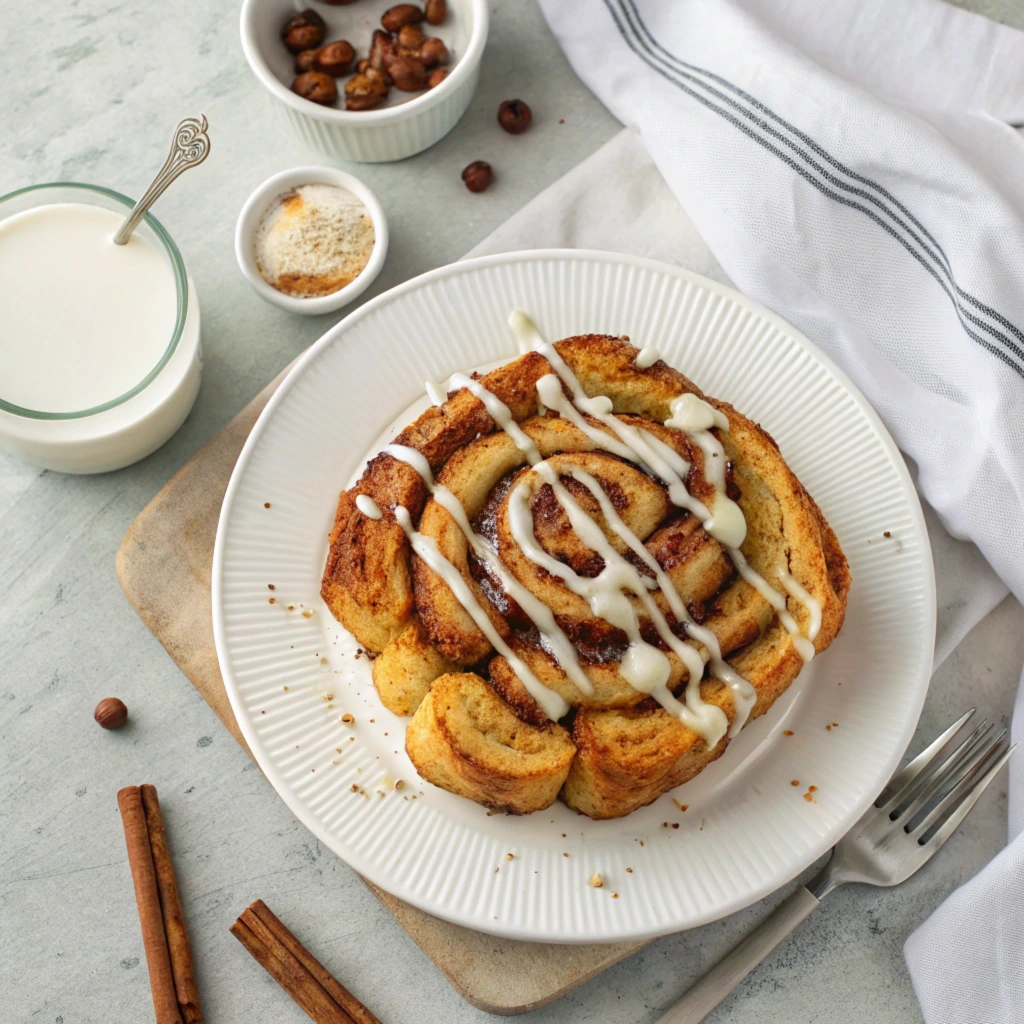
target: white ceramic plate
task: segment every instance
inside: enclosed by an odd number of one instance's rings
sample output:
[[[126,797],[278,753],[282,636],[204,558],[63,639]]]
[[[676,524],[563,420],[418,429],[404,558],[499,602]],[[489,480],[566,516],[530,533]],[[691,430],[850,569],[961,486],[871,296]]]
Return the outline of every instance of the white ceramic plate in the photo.
[[[436,270],[383,294],[342,321],[310,348],[272,398],[248,439],[228,488],[219,525],[213,572],[214,624],[221,669],[240,729],[269,780],[296,815],[320,840],[376,885],[438,917],[502,936],[556,942],[604,942],[652,936],[700,925],[748,905],[784,884],[834,844],[879,792],[909,742],[926,692],[933,650],[935,601],[932,565],[922,514],[901,457],[875,414],[844,375],[806,339],[770,312],[728,288],[674,267],[616,254],[579,251],[538,251],[481,258]],[[656,345],[670,364],[764,425],[837,532],[854,578],[844,630],[830,649],[810,665],[782,699],[695,780],[624,819],[595,823],[559,804],[528,817],[499,816],[420,781],[404,752],[404,721],[383,709],[371,683],[369,665],[319,601],[319,583],[338,492],[360,473],[365,458],[424,406],[422,382],[517,355],[505,319],[516,307],[527,311],[551,340],[586,331],[628,335],[637,343]],[[603,889],[587,884],[595,871],[604,875]]]

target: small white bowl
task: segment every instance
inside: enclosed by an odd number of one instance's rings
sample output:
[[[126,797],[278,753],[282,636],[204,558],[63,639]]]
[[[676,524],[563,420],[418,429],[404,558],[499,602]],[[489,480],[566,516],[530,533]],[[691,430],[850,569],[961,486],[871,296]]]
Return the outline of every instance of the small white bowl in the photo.
[[[476,89],[489,23],[487,0],[447,0],[449,14],[442,26],[423,26],[443,38],[452,56],[448,77],[435,88],[402,102],[403,93],[392,90],[388,105],[370,111],[354,111],[318,105],[293,93],[289,87],[295,76],[294,57],[281,42],[281,26],[304,4],[288,0],[243,0],[240,25],[242,46],[251,70],[276,101],[275,105],[295,134],[307,145],[342,161],[383,162],[404,159],[433,145],[452,129],[464,113]],[[357,57],[366,57],[373,29],[380,28],[380,16],[395,0],[365,0],[360,4],[329,5],[309,0],[328,25],[326,40],[346,39],[357,49]],[[339,79],[339,95],[345,82]]]
[[[236,224],[235,245],[236,259],[243,274],[256,292],[264,299],[288,311],[309,315],[332,312],[351,302],[367,289],[380,272],[387,254],[389,239],[388,226],[382,206],[373,192],[356,177],[336,169],[319,166],[304,166],[283,171],[264,181],[250,196],[242,208]],[[280,196],[290,190],[306,184],[325,184],[338,186],[354,194],[366,207],[374,226],[375,242],[369,261],[361,273],[349,284],[336,291],[323,296],[304,298],[287,295],[270,285],[261,275],[255,260],[255,237],[262,218]]]

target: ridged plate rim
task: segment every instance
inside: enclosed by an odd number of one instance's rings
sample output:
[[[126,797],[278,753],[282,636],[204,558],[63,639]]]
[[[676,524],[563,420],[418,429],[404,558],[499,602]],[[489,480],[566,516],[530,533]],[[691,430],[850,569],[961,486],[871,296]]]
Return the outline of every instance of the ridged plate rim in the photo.
[[[374,884],[424,911],[457,924],[509,938],[553,942],[611,942],[648,938],[708,923],[749,905],[785,884],[826,852],[859,818],[896,767],[913,734],[928,687],[935,630],[935,584],[927,533],[921,507],[902,457],[874,410],[844,373],[809,340],[768,309],[728,287],[681,268],[636,256],[592,250],[530,250],[470,259],[431,271],[381,294],[340,321],[306,351],[270,399],[246,441],[230,479],[220,514],[212,571],[213,623],[218,657],[228,696],[243,736],[263,772],[296,817],[328,847]],[[239,683],[226,621],[232,599],[225,592],[226,550],[233,531],[236,500],[255,456],[284,409],[291,413],[289,397],[319,359],[365,319],[413,294],[462,275],[485,274],[491,269],[531,263],[554,265],[570,263],[643,271],[654,279],[688,282],[734,305],[739,312],[760,318],[830,375],[865,418],[871,440],[895,473],[909,525],[906,538],[918,556],[907,568],[921,589],[919,614],[909,658],[915,668],[894,683],[905,689],[903,715],[870,779],[829,826],[803,843],[783,865],[758,877],[729,882],[724,866],[718,877],[708,872],[686,881],[722,890],[722,895],[699,913],[678,913],[669,919],[657,911],[647,878],[639,892],[652,903],[648,912],[634,908],[620,916],[593,902],[597,891],[576,880],[566,885],[507,883],[514,888],[501,903],[508,916],[484,915],[480,906],[466,906],[465,884],[455,892],[425,891],[415,871],[403,866],[401,878],[387,871],[385,864],[328,829],[319,815],[293,789],[282,766],[262,740]],[[465,879],[491,868],[491,863],[473,863],[475,849],[486,844],[481,824],[479,843],[460,846],[455,854],[470,862],[449,865]],[[529,849],[519,863],[550,863],[549,851]],[[539,926],[535,902],[541,898],[555,900]],[[588,828],[596,836],[601,825],[580,817],[582,837]],[[680,877],[662,872],[654,883],[677,884]],[[402,409],[393,407],[382,414],[381,429]],[[394,858],[397,844],[377,836]],[[509,353],[482,352],[480,363]],[[775,744],[782,725],[770,727]],[[433,843],[444,846],[444,836],[433,836]],[[376,361],[382,366],[386,352],[381,350]],[[758,410],[742,409],[755,418]]]

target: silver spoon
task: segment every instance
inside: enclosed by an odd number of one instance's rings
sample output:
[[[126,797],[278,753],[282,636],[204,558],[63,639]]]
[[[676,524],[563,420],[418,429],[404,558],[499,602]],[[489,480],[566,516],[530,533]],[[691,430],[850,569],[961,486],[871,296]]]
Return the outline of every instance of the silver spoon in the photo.
[[[113,238],[115,244],[124,245],[151,206],[174,180],[186,170],[203,162],[209,153],[210,141],[207,132],[207,119],[201,114],[199,119],[187,118],[180,122],[176,128],[169,155],[163,166],[141,198],[137,202]]]

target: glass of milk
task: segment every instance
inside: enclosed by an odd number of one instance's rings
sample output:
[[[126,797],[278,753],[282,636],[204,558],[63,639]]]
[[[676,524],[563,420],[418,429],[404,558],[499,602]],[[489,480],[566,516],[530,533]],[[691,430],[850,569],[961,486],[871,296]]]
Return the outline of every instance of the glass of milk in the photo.
[[[46,468],[89,474],[121,468],[151,453],[176,431],[190,411],[198,390],[201,368],[198,306],[180,252],[164,228],[148,213],[124,246],[115,245],[112,239],[134,202],[111,190],[84,184],[59,183],[29,187],[0,198],[0,305],[4,323],[0,335],[0,445]]]

